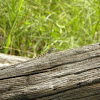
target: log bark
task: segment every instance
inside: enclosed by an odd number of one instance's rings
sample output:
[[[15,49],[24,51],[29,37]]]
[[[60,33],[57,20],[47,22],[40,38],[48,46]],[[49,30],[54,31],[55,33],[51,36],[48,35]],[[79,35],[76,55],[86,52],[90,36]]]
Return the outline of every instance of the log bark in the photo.
[[[0,70],[0,100],[100,100],[100,43],[99,43],[83,47],[70,50],[60,51],[60,52],[48,54],[44,56],[23,62],[13,65],[5,67],[1,67]]]

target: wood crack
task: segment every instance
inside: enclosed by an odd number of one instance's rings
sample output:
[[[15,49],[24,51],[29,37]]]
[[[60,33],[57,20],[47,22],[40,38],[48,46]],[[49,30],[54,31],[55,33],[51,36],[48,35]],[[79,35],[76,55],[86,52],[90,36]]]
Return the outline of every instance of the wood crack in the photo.
[[[90,57],[86,59],[76,61],[65,63],[60,64],[53,66],[52,67],[40,70],[32,71],[28,73],[21,75],[8,77],[2,78],[0,78],[0,80],[3,80],[13,78],[21,77],[28,76],[36,74],[48,72],[49,69],[49,71],[52,70],[54,68],[64,65],[76,63],[84,61],[88,59],[92,59],[96,57],[100,57],[100,56],[96,56],[94,57]],[[87,71],[92,70],[92,69],[86,69],[88,70],[81,71],[74,73],[67,74],[65,75],[61,75],[64,76],[74,74],[79,74],[79,73]],[[96,67],[98,68],[93,68],[93,69],[97,69],[100,68],[100,67]],[[59,77],[61,76],[56,76]]]
[[[55,92],[55,93],[48,94],[40,96],[37,97],[39,98],[36,97],[31,99],[27,99],[27,100],[31,100],[36,99],[42,98],[46,97],[44,98],[48,97],[48,99],[50,95],[51,96],[61,93],[74,90],[75,89],[83,88],[97,83],[100,83],[100,78],[99,80],[92,83],[90,83],[82,85],[78,85],[78,87],[70,88],[72,89],[67,89]],[[82,84],[82,83],[81,82],[81,84]],[[51,99],[50,98],[50,100],[51,100]]]

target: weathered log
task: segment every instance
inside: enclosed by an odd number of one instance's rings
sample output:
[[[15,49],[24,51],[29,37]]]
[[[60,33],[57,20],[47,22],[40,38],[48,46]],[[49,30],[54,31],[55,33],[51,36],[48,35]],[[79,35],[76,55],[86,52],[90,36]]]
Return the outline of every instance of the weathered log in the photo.
[[[62,51],[56,53],[52,53],[47,55],[24,62],[10,66],[6,67],[1,67],[0,70],[0,100],[100,100],[100,42],[96,44],[90,45],[75,49]]]
[[[4,54],[0,53],[0,67],[5,67],[11,65],[17,64],[17,63],[26,61],[30,59],[31,58],[17,56]]]

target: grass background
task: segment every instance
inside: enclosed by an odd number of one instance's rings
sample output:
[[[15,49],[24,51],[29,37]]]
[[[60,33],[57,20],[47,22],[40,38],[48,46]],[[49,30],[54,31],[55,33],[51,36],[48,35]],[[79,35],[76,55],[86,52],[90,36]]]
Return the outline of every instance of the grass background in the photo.
[[[0,52],[9,54],[16,55],[31,57],[35,57],[38,55],[43,54],[49,50],[51,48],[55,48],[57,52],[58,51],[67,49],[74,48],[81,46],[86,45],[93,43],[100,42],[100,0],[0,0]]]

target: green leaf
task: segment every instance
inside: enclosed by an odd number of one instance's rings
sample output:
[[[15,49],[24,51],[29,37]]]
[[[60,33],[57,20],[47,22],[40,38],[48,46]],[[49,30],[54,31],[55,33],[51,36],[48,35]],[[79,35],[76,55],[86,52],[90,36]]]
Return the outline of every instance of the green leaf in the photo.
[[[5,53],[8,53],[10,45],[11,45],[11,34],[9,34],[6,44],[5,49]]]
[[[25,0],[20,0],[19,3],[18,11],[20,11],[21,8],[24,1]]]

